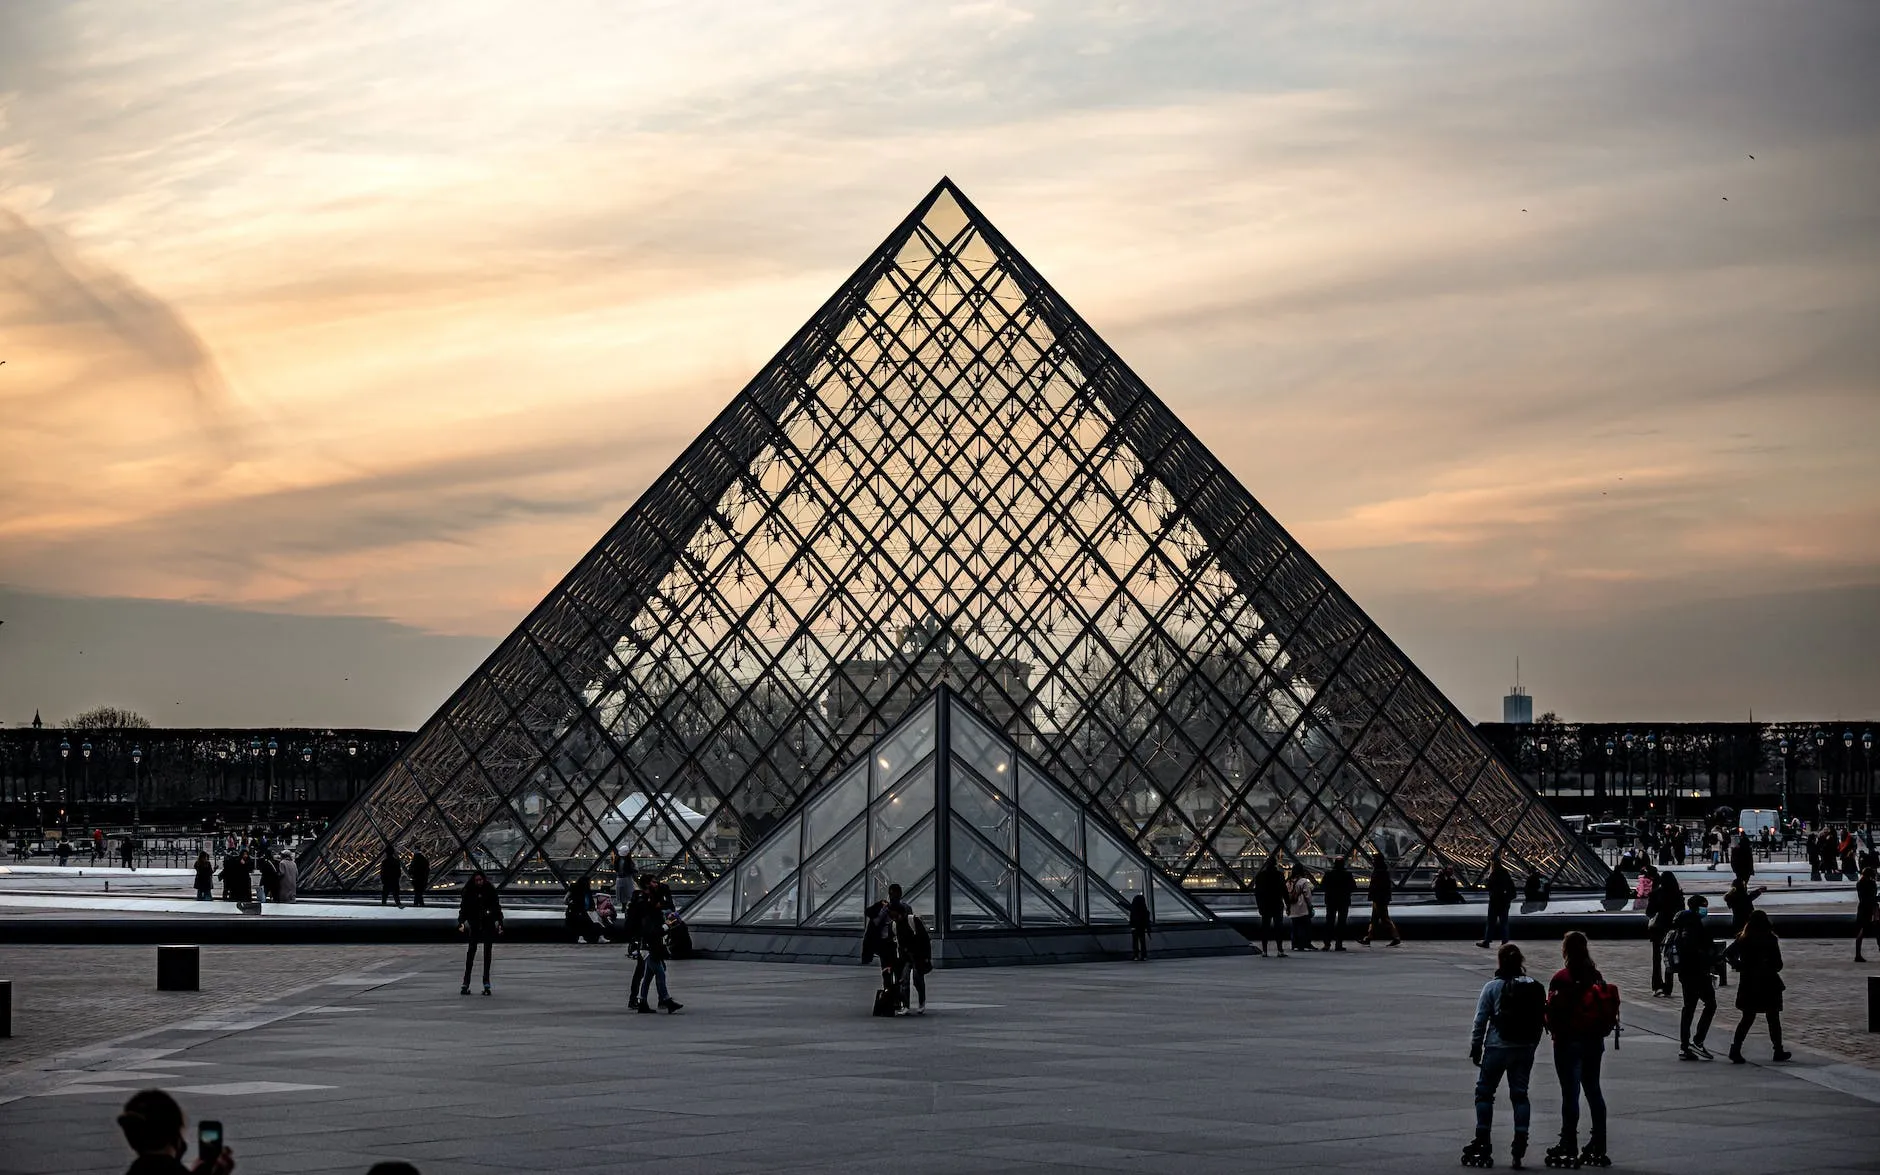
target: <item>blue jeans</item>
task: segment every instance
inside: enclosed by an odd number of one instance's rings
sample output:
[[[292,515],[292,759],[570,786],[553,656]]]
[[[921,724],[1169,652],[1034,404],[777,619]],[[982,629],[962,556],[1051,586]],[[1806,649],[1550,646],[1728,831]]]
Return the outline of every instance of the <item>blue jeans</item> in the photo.
[[[649,952],[646,961],[646,970],[636,994],[643,1003],[656,981],[659,1000],[663,1003],[670,1000],[667,982],[665,960]]]
[[[1554,1047],[1554,1060],[1562,1095],[1562,1133],[1564,1137],[1576,1134],[1579,1120],[1579,1099],[1583,1090],[1591,1117],[1591,1137],[1604,1141],[1606,1134],[1606,1106],[1600,1086],[1600,1074],[1604,1048],[1603,1039],[1595,1038],[1556,1040]]]
[[[1507,943],[1509,937],[1510,909],[1491,906],[1488,912],[1483,941]]]
[[[1478,1132],[1487,1132],[1492,1125],[1495,1094],[1503,1073],[1507,1075],[1516,1133],[1528,1132],[1530,1116],[1529,1083],[1536,1045],[1503,1045],[1485,1048],[1475,1089],[1476,1128]]]

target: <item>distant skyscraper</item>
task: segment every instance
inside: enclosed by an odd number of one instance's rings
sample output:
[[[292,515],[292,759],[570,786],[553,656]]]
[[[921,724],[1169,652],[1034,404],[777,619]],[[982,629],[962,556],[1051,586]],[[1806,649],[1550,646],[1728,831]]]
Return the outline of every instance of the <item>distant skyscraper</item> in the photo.
[[[1509,724],[1527,724],[1533,722],[1533,706],[1531,697],[1519,682],[1519,658],[1515,663],[1515,683],[1503,700],[1503,722]]]

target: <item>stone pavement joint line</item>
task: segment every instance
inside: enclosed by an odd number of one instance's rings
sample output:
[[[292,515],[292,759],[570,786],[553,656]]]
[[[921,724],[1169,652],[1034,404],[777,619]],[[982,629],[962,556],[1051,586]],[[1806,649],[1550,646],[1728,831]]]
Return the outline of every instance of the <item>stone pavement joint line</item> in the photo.
[[[376,1160],[402,1158],[428,1172],[692,1172],[1178,1172],[1182,1175],[1274,1170],[1453,1171],[1472,1119],[1466,1028],[1490,960],[1474,947],[1409,943],[1405,948],[1263,959],[1254,957],[934,972],[928,1016],[885,1020],[868,1016],[871,967],[719,963],[675,963],[674,992],[688,1006],[676,1017],[626,1014],[622,992],[631,964],[616,947],[498,946],[494,999],[458,996],[459,952],[361,949],[322,978],[362,976],[368,966],[409,978],[375,987],[328,983],[275,1001],[285,1013],[245,1030],[198,1036],[166,1030],[102,1049],[75,1088],[0,1104],[0,1174],[49,1169],[33,1157],[58,1154],[57,1170],[115,1173],[128,1163],[111,1119],[131,1084],[174,1084],[192,1113],[222,1118],[245,1174],[363,1171]],[[1664,1008],[1628,1000],[1632,1029],[1605,1066],[1616,1170],[1719,1175],[1754,1172],[1871,1172],[1880,1153],[1880,1116],[1862,1095],[1873,1072],[1802,1049],[1794,1066],[1678,1063]],[[1534,1157],[1560,1124],[1551,1066],[1544,1049],[1534,1076]],[[1600,944],[1600,961],[1625,984],[1627,944]],[[1791,943],[1791,967],[1805,988],[1812,946]],[[1504,1092],[1494,1137],[1504,1164],[1510,1117]],[[238,970],[272,952],[230,947]],[[20,951],[2,950],[0,969],[15,967]]]

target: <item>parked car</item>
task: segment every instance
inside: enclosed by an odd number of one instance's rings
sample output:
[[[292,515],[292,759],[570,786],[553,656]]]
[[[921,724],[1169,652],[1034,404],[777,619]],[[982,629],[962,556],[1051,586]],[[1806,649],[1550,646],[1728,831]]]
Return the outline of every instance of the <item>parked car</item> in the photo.
[[[1595,843],[1609,839],[1620,845],[1629,845],[1636,836],[1636,830],[1629,824],[1618,821],[1606,821],[1587,824],[1583,835],[1588,842]]]

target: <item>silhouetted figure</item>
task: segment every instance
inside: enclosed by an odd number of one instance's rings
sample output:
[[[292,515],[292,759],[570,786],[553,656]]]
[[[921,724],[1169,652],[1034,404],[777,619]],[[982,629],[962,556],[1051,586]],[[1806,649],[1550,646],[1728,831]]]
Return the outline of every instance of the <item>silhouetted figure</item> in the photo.
[[[380,865],[381,887],[381,905],[385,905],[389,898],[396,907],[402,909],[402,901],[399,884],[402,872],[402,867],[393,845],[387,843]]]
[[[1131,961],[1146,961],[1148,954],[1148,936],[1151,925],[1150,910],[1145,896],[1137,893],[1131,901],[1129,908],[1129,922],[1131,933]]]
[[[423,907],[425,903],[425,894],[430,878],[430,864],[427,857],[421,848],[415,848],[412,853],[408,866],[408,870],[415,907]]]

